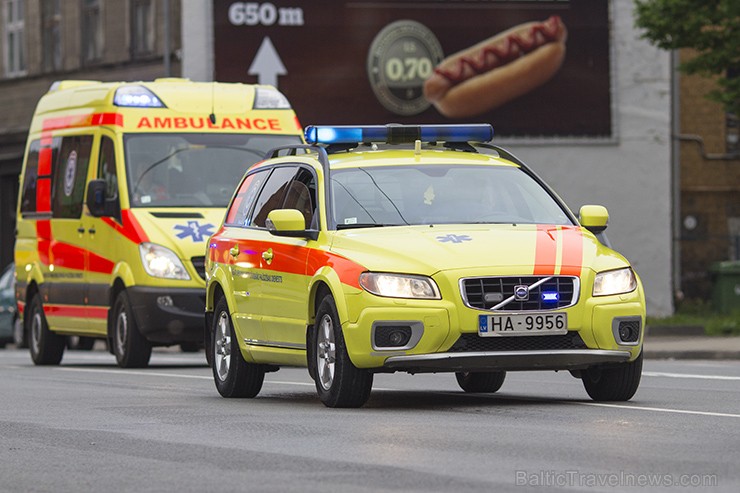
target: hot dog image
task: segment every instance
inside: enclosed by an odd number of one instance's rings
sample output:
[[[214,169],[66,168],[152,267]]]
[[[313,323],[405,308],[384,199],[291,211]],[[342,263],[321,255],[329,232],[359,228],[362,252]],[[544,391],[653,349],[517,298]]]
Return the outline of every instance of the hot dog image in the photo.
[[[563,62],[566,49],[567,30],[559,16],[552,16],[545,21],[520,24],[444,59],[434,70],[433,74],[425,81],[423,90],[427,100],[435,105],[439,112],[450,118],[465,118],[485,113],[538,87],[554,76]]]

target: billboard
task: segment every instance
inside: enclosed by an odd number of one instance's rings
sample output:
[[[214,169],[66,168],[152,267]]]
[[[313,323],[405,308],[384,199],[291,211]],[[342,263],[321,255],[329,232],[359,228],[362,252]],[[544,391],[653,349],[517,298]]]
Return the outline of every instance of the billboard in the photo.
[[[613,136],[610,76],[609,1],[605,0],[453,0],[419,1],[387,0],[362,1],[314,0],[275,0],[268,2],[245,2],[214,0],[214,79],[219,81],[274,84],[288,97],[303,124],[355,124],[483,122],[493,124],[499,137],[568,139],[573,138],[609,139]]]

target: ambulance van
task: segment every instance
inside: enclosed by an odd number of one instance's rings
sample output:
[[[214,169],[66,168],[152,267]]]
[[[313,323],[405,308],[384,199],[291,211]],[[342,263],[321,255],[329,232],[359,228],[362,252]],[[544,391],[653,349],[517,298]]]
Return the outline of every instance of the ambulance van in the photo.
[[[272,86],[227,83],[201,83],[180,79],[160,79],[150,82],[57,81],[38,103],[31,125],[20,181],[15,258],[17,280],[16,298],[35,365],[59,365],[68,335],[106,340],[120,367],[147,367],[153,347],[179,345],[185,350],[197,349],[203,342],[205,294],[204,257],[209,236],[218,228],[236,185],[247,167],[263,158],[269,149],[303,142],[301,127],[287,99]]]

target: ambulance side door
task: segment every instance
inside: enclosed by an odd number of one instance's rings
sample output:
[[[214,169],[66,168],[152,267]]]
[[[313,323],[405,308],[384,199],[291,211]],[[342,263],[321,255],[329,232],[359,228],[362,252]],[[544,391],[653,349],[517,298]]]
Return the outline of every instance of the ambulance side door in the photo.
[[[106,200],[117,204],[112,217],[94,217],[86,211],[84,225],[86,233],[86,248],[88,252],[88,261],[86,271],[87,297],[87,312],[91,331],[99,335],[105,335],[107,331],[107,318],[110,305],[110,290],[113,283],[112,275],[116,265],[124,257],[122,249],[126,240],[111,224],[121,224],[119,178],[123,176],[123,161],[117,153],[115,135],[102,128],[97,147],[97,152],[90,166],[90,179],[103,179],[106,183]]]
[[[93,141],[93,135],[67,135],[62,138],[58,157],[53,172],[51,198],[51,236],[49,244],[49,271],[46,275],[45,311],[55,329],[65,329],[75,333],[87,333],[89,329],[86,306],[87,302],[86,270],[89,259],[87,247],[88,232],[83,211],[83,205]]]

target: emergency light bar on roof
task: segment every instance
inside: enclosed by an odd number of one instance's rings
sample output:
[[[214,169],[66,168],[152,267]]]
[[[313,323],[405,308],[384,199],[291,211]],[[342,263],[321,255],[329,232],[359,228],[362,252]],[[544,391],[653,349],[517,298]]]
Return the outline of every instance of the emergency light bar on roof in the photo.
[[[324,144],[331,145],[335,144],[380,143],[394,144],[413,143],[417,140],[424,142],[467,142],[471,141],[480,142],[490,142],[493,137],[493,127],[489,124],[417,125],[390,125],[348,126],[308,126],[305,131],[305,139],[310,144]]]
[[[129,86],[123,86],[117,89],[113,101],[114,105],[121,107],[159,108],[164,108],[166,107],[158,97],[151,91],[145,87],[137,85],[131,85]]]

